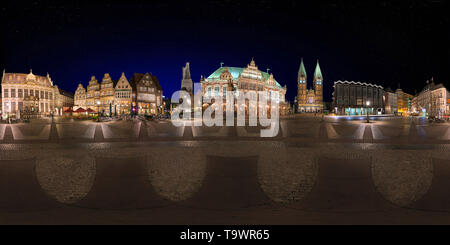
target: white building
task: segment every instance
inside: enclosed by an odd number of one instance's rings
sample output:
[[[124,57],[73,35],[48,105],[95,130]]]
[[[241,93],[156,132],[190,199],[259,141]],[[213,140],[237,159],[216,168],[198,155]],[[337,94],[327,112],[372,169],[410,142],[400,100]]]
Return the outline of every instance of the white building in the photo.
[[[448,101],[450,98],[450,92],[441,84],[435,84],[432,80],[431,84],[428,80],[427,84],[422,91],[415,96],[412,110],[420,115],[432,117],[438,117],[440,118],[450,114],[450,110]]]
[[[19,118],[22,113],[32,114],[38,116],[51,115],[62,115],[65,109],[73,106],[73,94],[60,89],[54,84],[49,75],[45,76],[34,75],[31,70],[29,74],[19,73],[7,73],[3,72],[1,83],[2,83],[2,113],[3,117],[9,116]]]

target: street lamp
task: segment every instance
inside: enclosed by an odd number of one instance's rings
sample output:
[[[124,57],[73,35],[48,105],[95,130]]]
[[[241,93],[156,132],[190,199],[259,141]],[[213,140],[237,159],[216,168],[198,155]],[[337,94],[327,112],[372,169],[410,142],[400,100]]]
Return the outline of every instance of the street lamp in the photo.
[[[367,123],[369,123],[369,114],[368,110],[370,105],[370,101],[366,101],[366,107],[367,119]]]

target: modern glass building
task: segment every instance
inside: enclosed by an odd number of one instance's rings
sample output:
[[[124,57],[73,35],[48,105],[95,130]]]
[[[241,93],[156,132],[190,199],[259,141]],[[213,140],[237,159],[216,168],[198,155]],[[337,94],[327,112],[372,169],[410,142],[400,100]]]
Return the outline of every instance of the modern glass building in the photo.
[[[384,111],[383,99],[384,91],[382,86],[361,82],[337,81],[334,82],[333,103],[333,111],[338,115],[366,115],[368,110],[368,113],[372,115],[377,114],[382,114]]]

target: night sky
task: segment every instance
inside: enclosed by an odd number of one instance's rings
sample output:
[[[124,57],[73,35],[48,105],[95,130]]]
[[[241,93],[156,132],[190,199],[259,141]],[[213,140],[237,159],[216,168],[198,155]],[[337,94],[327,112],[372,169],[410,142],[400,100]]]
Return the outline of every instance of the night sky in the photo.
[[[303,3],[299,1],[247,1],[221,0],[200,2],[196,1],[92,1],[11,1],[1,2],[1,45],[0,68],[9,72],[28,73],[31,67],[34,74],[43,75],[49,72],[54,82],[63,89],[74,92],[79,82],[86,86],[91,76],[95,75],[100,81],[106,71],[116,80],[124,71],[129,79],[134,72],[151,72],[159,78],[166,98],[181,86],[181,68],[189,60],[194,82],[198,82],[201,75],[208,76],[218,68],[221,61],[226,66],[245,67],[254,58],[260,70],[273,72],[276,80],[288,88],[287,99],[293,102],[297,88],[296,81],[300,60],[303,56],[307,71],[309,87],[311,86],[316,60],[319,59],[324,79],[324,93],[326,102],[331,100],[333,82],[338,80],[365,81],[396,89],[399,83],[403,90],[413,93],[422,89],[427,79],[434,77],[434,82],[441,82],[450,89],[450,33],[448,1],[381,1],[377,2],[355,1],[352,5],[347,1],[326,1],[311,3]]]

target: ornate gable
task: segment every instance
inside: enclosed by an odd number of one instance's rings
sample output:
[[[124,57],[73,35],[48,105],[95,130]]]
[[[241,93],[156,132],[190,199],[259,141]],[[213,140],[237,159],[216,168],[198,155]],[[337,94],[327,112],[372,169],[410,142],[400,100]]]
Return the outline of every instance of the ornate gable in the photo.
[[[152,87],[154,86],[154,82],[153,82],[152,78],[149,73],[146,73],[139,82],[140,87],[141,86],[148,87]]]
[[[227,80],[232,79],[232,74],[229,72],[227,66],[222,73],[220,75],[220,80]]]
[[[131,86],[126,77],[123,71],[122,74],[118,81],[116,85],[116,89],[131,89]]]
[[[275,86],[276,85],[275,80],[272,73],[271,75],[270,73],[270,75],[267,81],[268,85],[273,86]]]

